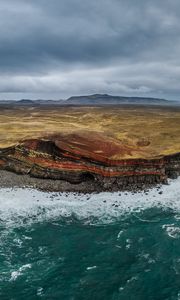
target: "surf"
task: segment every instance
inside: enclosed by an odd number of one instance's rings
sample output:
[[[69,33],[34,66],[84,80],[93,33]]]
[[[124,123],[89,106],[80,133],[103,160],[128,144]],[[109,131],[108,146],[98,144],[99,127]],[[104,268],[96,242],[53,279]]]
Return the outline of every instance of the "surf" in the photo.
[[[7,228],[10,227],[16,227],[30,225],[34,223],[40,223],[50,221],[62,220],[67,222],[79,221],[85,224],[95,225],[110,224],[117,221],[122,218],[131,214],[138,216],[140,212],[153,208],[159,208],[163,210],[169,210],[175,213],[180,213],[180,177],[176,180],[170,180],[168,185],[162,186],[160,190],[154,188],[148,192],[130,193],[132,192],[111,193],[89,194],[87,195],[71,193],[53,193],[43,192],[33,189],[28,189],[16,188],[10,189],[8,188],[0,189],[0,225]]]

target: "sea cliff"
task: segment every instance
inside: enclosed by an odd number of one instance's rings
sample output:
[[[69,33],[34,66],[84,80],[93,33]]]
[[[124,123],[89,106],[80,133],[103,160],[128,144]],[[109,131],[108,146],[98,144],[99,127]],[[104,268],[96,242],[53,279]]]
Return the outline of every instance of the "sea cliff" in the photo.
[[[168,178],[175,178],[180,175],[180,153],[175,153],[168,155],[144,159],[140,158],[123,158],[128,153],[130,156],[131,151],[130,147],[121,146],[115,143],[112,139],[100,140],[101,137],[94,136],[90,138],[87,136],[82,137],[75,134],[67,135],[63,135],[59,134],[41,138],[24,140],[14,146],[2,149],[0,153],[0,169],[5,170],[35,178],[57,181],[53,188],[56,190],[74,190],[78,191],[78,185],[80,192],[97,191],[113,191],[145,189],[150,186],[167,183]],[[47,184],[41,184],[42,188],[47,189]],[[68,189],[64,186],[63,181],[68,183]],[[53,189],[52,183],[50,188]]]

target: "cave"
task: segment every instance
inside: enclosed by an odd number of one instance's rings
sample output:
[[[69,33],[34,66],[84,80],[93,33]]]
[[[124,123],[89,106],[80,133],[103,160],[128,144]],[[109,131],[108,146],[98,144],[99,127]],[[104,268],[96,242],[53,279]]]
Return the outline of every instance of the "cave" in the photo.
[[[95,181],[95,178],[93,174],[88,172],[84,172],[86,173],[82,173],[81,176],[81,181],[85,182],[84,181],[86,182],[87,181]]]

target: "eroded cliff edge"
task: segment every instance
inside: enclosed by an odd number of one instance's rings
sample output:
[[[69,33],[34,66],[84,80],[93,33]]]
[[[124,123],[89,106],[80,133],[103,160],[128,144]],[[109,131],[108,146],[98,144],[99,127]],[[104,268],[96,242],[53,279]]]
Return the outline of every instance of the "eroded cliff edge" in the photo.
[[[167,178],[175,178],[180,175],[180,153],[174,153],[170,155],[150,158],[146,159],[138,158],[123,158],[127,156],[131,156],[131,152],[139,149],[130,148],[132,146],[118,144],[110,138],[91,134],[91,136],[72,134],[61,134],[35,139],[24,140],[12,147],[1,149],[0,154],[0,169],[5,170],[24,175],[35,178],[44,179],[44,181],[41,181],[40,187],[48,189],[48,184],[42,184],[51,179],[51,189],[58,190],[74,190],[82,192],[97,191],[112,191],[144,189],[149,186],[163,183],[167,183]],[[66,185],[62,182],[69,183]],[[52,183],[53,179],[54,185]]]

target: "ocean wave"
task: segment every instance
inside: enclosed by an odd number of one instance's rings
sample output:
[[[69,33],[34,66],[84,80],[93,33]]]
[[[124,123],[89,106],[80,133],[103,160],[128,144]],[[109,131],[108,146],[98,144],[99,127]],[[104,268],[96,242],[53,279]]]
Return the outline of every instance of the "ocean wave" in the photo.
[[[31,268],[31,264],[27,264],[25,265],[24,265],[20,267],[18,268],[20,269],[11,272],[11,274],[10,281],[14,281],[20,276],[24,274],[22,273],[26,270]]]
[[[22,226],[34,223],[48,221],[54,221],[61,219],[70,222],[74,221],[75,222],[82,221],[86,224],[107,224],[115,221],[130,214],[134,214],[134,216],[140,219],[139,213],[147,209],[154,208],[160,208],[164,210],[169,209],[176,213],[180,213],[180,177],[176,180],[171,180],[168,185],[161,187],[162,194],[157,188],[154,188],[147,193],[142,192],[138,193],[125,192],[117,193],[105,193],[86,195],[82,195],[71,193],[48,193],[30,189],[22,189],[18,188],[10,189],[0,189],[0,226],[7,227]],[[144,222],[149,221],[142,218]]]

